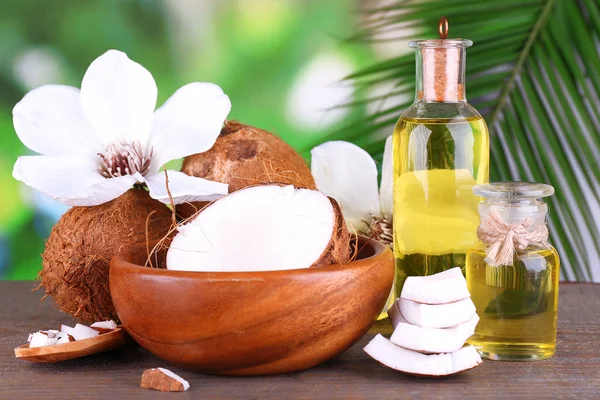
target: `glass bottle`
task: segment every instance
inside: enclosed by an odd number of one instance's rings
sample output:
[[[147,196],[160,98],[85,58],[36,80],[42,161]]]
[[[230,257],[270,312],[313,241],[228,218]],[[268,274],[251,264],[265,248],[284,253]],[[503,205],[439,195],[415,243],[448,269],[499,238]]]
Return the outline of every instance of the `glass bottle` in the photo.
[[[469,343],[477,347],[482,356],[494,360],[514,361],[523,360],[539,360],[551,357],[555,353],[556,341],[559,271],[559,258],[557,252],[547,241],[548,233],[546,226],[548,206],[541,198],[554,194],[553,186],[543,184],[519,182],[498,182],[474,187],[474,193],[483,198],[478,209],[482,221],[477,233],[482,242],[468,252],[466,270],[468,287],[480,318],[474,335],[469,339]]]
[[[488,129],[481,115],[467,102],[465,92],[465,49],[473,44],[470,40],[456,39],[410,41],[410,46],[416,50],[416,97],[414,102],[402,115],[395,126],[393,138],[394,190],[394,210],[393,223],[396,272],[396,296],[399,297],[405,280],[408,276],[434,274],[459,265],[464,271],[466,252],[477,243],[476,231],[478,224],[477,206],[478,200],[471,191],[474,185],[489,182],[489,136]]]

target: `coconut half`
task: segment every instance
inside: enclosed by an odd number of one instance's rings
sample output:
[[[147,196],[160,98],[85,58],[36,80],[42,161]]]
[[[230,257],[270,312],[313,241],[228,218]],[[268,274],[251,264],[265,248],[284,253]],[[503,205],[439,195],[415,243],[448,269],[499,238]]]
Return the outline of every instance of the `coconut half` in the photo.
[[[339,207],[336,202],[319,191],[272,184],[248,187],[237,191],[214,202],[203,210],[196,218],[179,228],[168,250],[166,263],[168,269],[192,271],[261,271],[297,269],[348,261],[350,254],[349,237]]]
[[[474,334],[475,328],[480,319],[475,313],[472,318],[466,322],[450,328],[424,328],[410,324],[400,316],[400,321],[397,325],[390,339],[391,342],[404,348],[424,353],[449,353],[458,350],[464,345],[468,338]]]
[[[481,358],[473,346],[464,347],[451,353],[427,355],[400,347],[394,344],[380,334],[377,334],[364,349],[367,354],[382,364],[390,368],[409,374],[427,377],[438,377],[451,375],[474,368],[482,363]]]
[[[420,303],[429,304],[444,304],[459,301],[471,296],[468,289],[466,280],[459,267],[455,267],[440,273],[428,276],[412,276],[407,278],[404,284],[400,297],[406,299]]]
[[[432,305],[419,303],[401,298],[397,300],[400,313],[403,318],[411,324],[426,328],[449,328],[463,323],[471,319],[476,312],[476,308],[470,297],[453,303]]]

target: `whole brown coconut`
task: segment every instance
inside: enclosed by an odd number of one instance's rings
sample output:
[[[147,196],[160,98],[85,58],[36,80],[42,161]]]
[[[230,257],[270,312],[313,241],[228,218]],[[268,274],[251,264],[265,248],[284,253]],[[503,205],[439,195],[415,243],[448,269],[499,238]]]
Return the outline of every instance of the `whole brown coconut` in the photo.
[[[275,182],[293,185],[300,188],[317,189],[309,167],[301,156],[293,148],[280,138],[265,130],[241,124],[236,121],[229,121],[221,131],[220,135],[211,149],[206,152],[189,156],[184,159],[181,171],[189,175],[229,184],[229,193],[251,185]],[[179,216],[188,217],[198,210],[204,207],[207,203],[198,202],[190,204],[180,205],[177,208]]]
[[[143,189],[132,189],[116,199],[102,205],[87,207],[74,207],[65,213],[54,227],[47,241],[42,257],[43,268],[38,277],[47,294],[52,296],[60,309],[87,323],[111,319],[118,321],[110,295],[108,282],[109,264],[111,257],[125,247],[138,243],[145,243],[147,239],[146,229],[149,241],[160,239],[166,235],[171,225],[171,212],[165,205],[154,199]],[[146,227],[146,222],[151,213]]]

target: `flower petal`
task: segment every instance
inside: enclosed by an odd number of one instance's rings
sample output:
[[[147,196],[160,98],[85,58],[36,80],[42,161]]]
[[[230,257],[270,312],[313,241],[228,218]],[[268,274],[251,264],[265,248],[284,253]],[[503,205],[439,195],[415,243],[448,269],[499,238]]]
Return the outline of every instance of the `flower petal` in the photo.
[[[93,127],[87,118],[83,109],[79,89],[63,85],[44,85],[29,92],[24,97],[13,109],[13,121],[16,133],[23,144],[32,150],[38,153],[51,156],[59,156],[94,155],[103,148],[102,142],[95,132]]]
[[[178,171],[168,170],[168,185],[175,204],[197,201],[210,201],[215,200],[228,193],[228,185],[221,183],[190,176]],[[146,183],[150,191],[150,196],[166,204],[170,204],[170,201],[165,179],[165,171],[158,172],[149,174],[145,176]]]
[[[337,200],[342,206],[345,218],[355,229],[360,229],[362,221],[370,221],[372,216],[380,215],[380,208],[377,181],[377,168],[374,161],[367,152],[352,143],[341,141],[330,141],[312,149],[311,169],[318,189]]]
[[[394,137],[390,136],[386,139],[383,157],[381,182],[380,189],[380,199],[382,216],[388,221],[392,222],[393,210],[393,150],[392,146]]]
[[[155,81],[149,71],[139,64],[130,60],[125,53],[114,50],[110,50],[92,62],[83,79],[81,89],[81,97],[86,114],[105,144],[120,142],[124,140],[130,142],[138,140],[145,146],[147,142],[157,98],[157,89]]]
[[[169,161],[209,150],[217,139],[226,118],[231,108],[230,100],[220,87],[211,83],[202,83],[196,82],[184,86],[177,90],[156,112],[150,135],[149,144],[153,145],[154,151],[153,164],[150,169],[155,172],[164,164]]]
[[[70,206],[89,206],[98,205],[109,201],[119,196],[128,190],[137,181],[139,177],[129,175],[116,178],[106,179],[97,172],[96,165],[88,158],[80,157],[23,156],[19,158],[13,167],[13,177],[21,181],[35,189],[48,195],[54,199]]]

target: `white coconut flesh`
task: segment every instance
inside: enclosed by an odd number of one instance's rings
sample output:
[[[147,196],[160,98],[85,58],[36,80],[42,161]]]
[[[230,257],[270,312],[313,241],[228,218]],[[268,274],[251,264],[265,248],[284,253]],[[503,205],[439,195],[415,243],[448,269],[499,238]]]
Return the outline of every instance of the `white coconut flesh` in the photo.
[[[424,328],[410,324],[400,316],[399,322],[396,326],[390,340],[393,343],[404,348],[424,353],[449,353],[458,350],[464,345],[468,338],[474,334],[475,328],[480,319],[475,313],[472,318],[466,322],[450,328]]]
[[[192,221],[180,227],[169,248],[166,261],[168,269],[192,271],[260,271],[307,268],[320,259],[323,253],[329,249],[336,222],[336,212],[329,198],[320,192],[307,189],[298,189],[291,186],[264,185],[245,188],[232,193],[216,201],[206,208]]]
[[[475,306],[470,297],[453,303],[432,305],[419,303],[400,298],[398,302],[399,311],[403,318],[411,324],[426,328],[449,328],[463,323],[471,319],[476,312]]]
[[[470,297],[466,280],[461,272],[460,268],[456,267],[437,274],[426,276],[412,276],[407,278],[404,284],[400,297],[406,299],[420,303],[429,304],[444,304],[458,301]]]
[[[427,355],[400,347],[394,344],[380,334],[377,334],[363,350],[377,361],[386,366],[399,371],[411,374],[434,377],[452,375],[475,367],[482,363],[481,359],[474,346],[467,346],[451,353]]]

